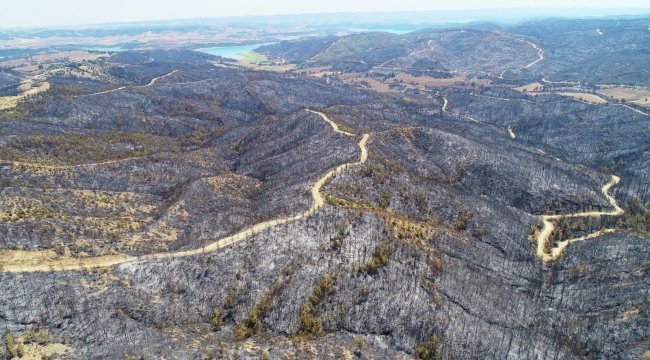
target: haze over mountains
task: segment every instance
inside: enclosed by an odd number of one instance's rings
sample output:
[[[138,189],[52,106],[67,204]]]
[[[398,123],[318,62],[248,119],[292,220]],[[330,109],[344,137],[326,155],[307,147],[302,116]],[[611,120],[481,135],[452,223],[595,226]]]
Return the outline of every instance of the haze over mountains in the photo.
[[[432,20],[427,13],[399,14],[377,19],[361,14],[319,16],[319,22],[305,22],[298,16],[259,19],[136,24],[73,29],[0,30],[0,168],[0,330],[4,343],[0,355],[6,358],[244,359],[650,359],[649,282],[650,252],[650,17],[543,19],[508,23],[478,22],[429,27],[441,19],[458,20],[452,11]],[[200,48],[272,43],[240,54],[240,60],[200,53]],[[507,20],[489,12],[465,13],[470,20]],[[509,14],[523,19],[528,10]]]

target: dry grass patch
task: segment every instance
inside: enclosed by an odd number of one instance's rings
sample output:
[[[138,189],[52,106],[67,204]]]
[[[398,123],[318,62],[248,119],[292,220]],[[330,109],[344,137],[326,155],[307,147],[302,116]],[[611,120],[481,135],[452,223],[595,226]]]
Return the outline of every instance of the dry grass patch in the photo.
[[[297,72],[304,73],[308,75],[323,74],[321,73],[327,72],[331,72],[332,67],[330,66],[322,66],[320,67],[309,67],[300,69],[296,69]]]
[[[0,146],[0,158],[6,160],[38,163],[46,166],[61,165],[94,164],[114,160],[121,160],[145,156],[161,152],[180,153],[180,147],[175,139],[159,136],[137,133],[118,132],[105,135],[41,135],[17,137],[5,143]]]
[[[393,78],[388,81],[390,83],[400,83],[408,87],[415,87],[424,90],[426,86],[432,87],[436,87],[449,86],[461,83],[466,83],[467,79],[465,76],[461,76],[450,78],[434,78],[426,75],[417,77],[409,74],[403,73],[399,73]],[[477,79],[475,80],[482,81]]]
[[[531,92],[540,91],[544,88],[542,84],[538,82],[534,82],[534,83],[529,84],[519,87],[513,89],[522,92]]]
[[[570,97],[578,100],[587,102],[595,104],[603,104],[607,103],[607,101],[600,97],[596,95],[584,93],[562,92],[561,91],[560,95]]]
[[[94,53],[90,53],[86,51],[65,51],[49,54],[44,54],[31,56],[27,59],[23,58],[0,61],[0,67],[19,67],[36,66],[45,62],[49,64],[55,62],[80,62],[84,60],[94,60],[100,57],[105,57],[107,54]]]
[[[623,313],[616,321],[619,322],[625,322],[635,320],[639,318],[639,314],[642,310],[639,308],[633,308]]]
[[[607,96],[612,97],[616,99],[624,100],[641,106],[650,107],[650,90],[637,89],[631,88],[619,87],[611,88],[601,89],[596,92]]]
[[[466,81],[470,84],[474,84],[482,86],[491,86],[491,80],[489,79],[485,79],[473,78]]]
[[[359,77],[347,76],[343,78],[340,77],[344,75],[339,75],[339,79],[341,79],[345,84],[349,83],[361,85],[363,87],[375,91],[385,93],[389,91],[389,85],[381,82],[375,79],[367,77]]]
[[[295,64],[279,64],[275,65],[267,64],[252,63],[246,60],[240,60],[233,64],[240,66],[257,70],[279,72],[283,73],[290,70],[295,69]]]
[[[15,108],[18,104],[19,101],[29,96],[35,95],[42,92],[46,91],[50,88],[50,84],[47,82],[45,82],[34,88],[30,87],[21,94],[17,96],[7,97],[0,97],[0,110],[3,110]]]
[[[257,179],[246,176],[234,174],[233,172],[207,178],[205,181],[213,187],[216,193],[224,196],[231,197],[234,195],[238,198],[250,198],[257,194],[263,190],[263,183]]]

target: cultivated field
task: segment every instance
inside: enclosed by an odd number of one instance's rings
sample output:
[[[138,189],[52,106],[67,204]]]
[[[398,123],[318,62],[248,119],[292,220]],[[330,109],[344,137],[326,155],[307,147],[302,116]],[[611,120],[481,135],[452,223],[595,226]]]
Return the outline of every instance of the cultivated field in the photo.
[[[633,88],[620,87],[601,89],[597,91],[597,92],[606,96],[612,97],[616,99],[621,99],[643,106],[650,107],[650,90],[637,89]]]
[[[599,104],[603,104],[608,102],[604,99],[596,95],[583,93],[567,92],[562,92],[558,94],[565,96],[573,98],[578,100],[585,101],[590,103]]]
[[[357,84],[367,89],[371,89],[378,92],[389,92],[389,85],[381,82],[374,78],[360,76],[360,74],[356,73],[346,73],[338,76],[338,79],[345,83],[352,83]]]
[[[86,51],[63,51],[65,52],[60,52],[38,55],[25,58],[15,59],[0,62],[0,67],[13,68],[22,71],[33,71],[37,69],[39,64],[56,64],[72,62],[79,62],[91,60],[95,60],[100,57],[107,56],[107,54],[97,53],[90,53]]]
[[[417,77],[409,74],[403,73],[399,73],[389,82],[396,83],[402,83],[405,85],[411,85],[423,89],[427,86],[433,87],[440,86],[448,86],[464,82],[468,79],[464,76],[460,76],[452,78],[435,78],[428,76],[421,76]]]
[[[543,87],[543,85],[538,82],[534,82],[526,85],[514,88],[516,90],[522,92],[531,92],[541,90]]]

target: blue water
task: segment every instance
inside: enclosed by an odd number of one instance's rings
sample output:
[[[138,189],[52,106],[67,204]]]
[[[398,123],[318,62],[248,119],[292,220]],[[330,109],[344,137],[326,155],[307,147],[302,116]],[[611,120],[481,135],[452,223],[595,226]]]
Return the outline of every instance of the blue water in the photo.
[[[266,44],[262,44],[246,46],[217,47],[200,49],[196,50],[198,51],[209,54],[228,58],[232,58],[238,60],[244,59],[244,57],[240,55],[242,53],[255,50],[264,45],[270,45],[273,43],[268,43]]]

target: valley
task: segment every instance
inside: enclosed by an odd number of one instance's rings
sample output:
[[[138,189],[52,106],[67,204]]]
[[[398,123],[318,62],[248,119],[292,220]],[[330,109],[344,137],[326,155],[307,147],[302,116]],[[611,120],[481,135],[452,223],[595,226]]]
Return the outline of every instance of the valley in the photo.
[[[68,60],[45,54],[3,60],[0,82],[0,323],[4,344],[0,356],[17,359],[18,350],[63,358],[216,359],[356,358],[371,359],[641,359],[648,355],[650,250],[650,115],[644,100],[648,80],[646,52],[638,50],[650,42],[646,19],[552,19],[512,24],[471,23],[402,33],[367,32],[271,39],[270,31],[256,37],[269,43],[240,61],[181,47],[152,35],[150,49],[76,54]]]

